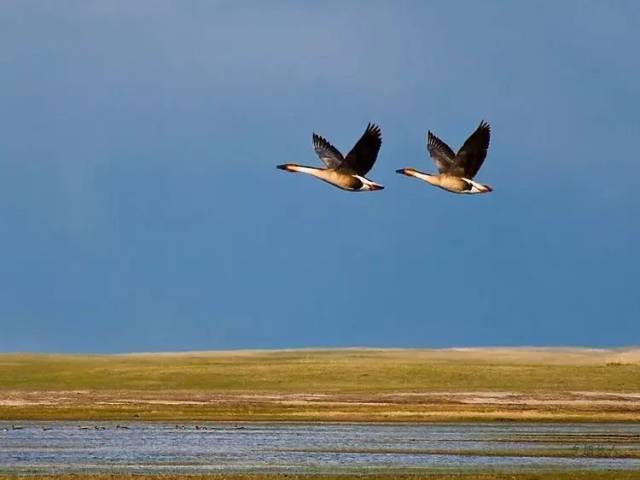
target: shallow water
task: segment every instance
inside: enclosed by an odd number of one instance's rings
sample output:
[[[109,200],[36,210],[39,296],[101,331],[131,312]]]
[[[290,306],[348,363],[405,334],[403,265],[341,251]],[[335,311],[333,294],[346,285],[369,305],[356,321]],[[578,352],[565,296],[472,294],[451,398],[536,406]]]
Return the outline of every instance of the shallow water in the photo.
[[[608,458],[493,457],[480,455],[432,454],[426,450],[513,450],[571,448],[584,453],[591,449],[605,449],[614,453],[616,449],[640,448],[640,425],[602,424],[431,424],[409,425],[351,424],[315,424],[215,423],[178,425],[163,423],[118,423],[40,422],[21,423],[0,422],[0,471],[18,473],[77,473],[102,472],[157,473],[266,472],[376,471],[381,470],[439,469],[448,470],[496,468],[503,470],[555,468],[604,469],[640,469],[640,460]],[[596,443],[583,443],[584,437],[568,438],[566,443],[556,443],[560,435],[610,435],[633,440],[622,445],[613,443],[616,439],[597,437]]]

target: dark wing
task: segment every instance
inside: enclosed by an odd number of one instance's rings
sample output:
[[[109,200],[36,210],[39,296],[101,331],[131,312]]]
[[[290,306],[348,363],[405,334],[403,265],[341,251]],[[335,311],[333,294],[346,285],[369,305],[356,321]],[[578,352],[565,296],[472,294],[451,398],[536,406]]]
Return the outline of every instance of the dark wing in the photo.
[[[317,134],[313,133],[312,137],[314,150],[319,157],[326,166],[326,167],[331,169],[339,167],[344,160],[342,154],[332,145],[325,139]]]
[[[448,173],[455,168],[454,160],[455,154],[449,146],[429,131],[427,137],[427,148],[430,156],[434,162],[440,173]]]
[[[373,124],[369,123],[364,133],[345,158],[343,168],[352,170],[357,174],[363,176],[367,174],[371,169],[375,162],[382,143],[380,128]]]
[[[456,165],[462,169],[466,178],[471,179],[476,175],[485,160],[490,141],[490,125],[482,120],[478,127],[469,137],[458,152],[455,159]]]

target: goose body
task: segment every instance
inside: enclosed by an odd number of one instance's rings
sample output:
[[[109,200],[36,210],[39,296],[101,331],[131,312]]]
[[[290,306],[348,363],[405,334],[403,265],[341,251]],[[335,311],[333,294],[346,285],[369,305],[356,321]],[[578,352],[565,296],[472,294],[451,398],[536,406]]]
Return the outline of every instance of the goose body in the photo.
[[[490,127],[488,123],[482,121],[475,131],[468,138],[458,152],[454,154],[450,147],[429,131],[427,137],[427,149],[439,172],[437,175],[420,172],[412,168],[397,169],[397,173],[417,178],[447,191],[460,194],[476,194],[492,192],[492,187],[474,181],[473,179],[485,160],[490,140]]]
[[[326,169],[289,163],[276,166],[280,170],[308,174],[343,190],[350,191],[365,191],[382,190],[383,186],[364,177],[374,165],[382,142],[380,128],[373,124],[368,124],[367,129],[345,158],[335,147],[322,137],[314,133],[312,137],[314,149],[316,153],[325,165]]]

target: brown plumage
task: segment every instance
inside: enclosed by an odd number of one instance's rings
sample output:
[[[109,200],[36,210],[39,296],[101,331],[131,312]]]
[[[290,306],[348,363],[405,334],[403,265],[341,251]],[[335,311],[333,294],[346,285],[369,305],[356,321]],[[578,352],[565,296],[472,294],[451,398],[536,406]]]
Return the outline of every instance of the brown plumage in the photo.
[[[385,187],[364,177],[372,168],[376,160],[382,141],[380,127],[370,123],[361,137],[345,158],[341,153],[323,137],[313,133],[312,138],[314,150],[326,167],[321,168],[292,164],[277,165],[277,168],[291,172],[306,173],[337,187],[349,191],[367,191],[380,190]]]
[[[474,194],[492,192],[492,187],[475,182],[473,179],[481,167],[486,157],[490,141],[490,127],[487,122],[481,121],[478,127],[469,137],[457,153],[456,155],[449,146],[429,131],[427,137],[427,149],[439,172],[438,176],[420,172],[412,168],[404,168],[396,171],[402,174],[415,177],[433,185],[454,193]]]

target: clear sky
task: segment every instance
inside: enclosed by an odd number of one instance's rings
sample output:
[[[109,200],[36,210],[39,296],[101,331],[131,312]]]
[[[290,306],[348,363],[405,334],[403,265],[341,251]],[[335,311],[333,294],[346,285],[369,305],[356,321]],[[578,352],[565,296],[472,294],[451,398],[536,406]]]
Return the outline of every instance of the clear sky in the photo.
[[[640,1],[248,2],[224,1],[8,1],[0,5],[0,351],[102,352],[333,346],[431,347],[489,345],[571,345],[614,346],[640,343],[639,245],[640,237],[640,153]],[[477,180],[495,187],[489,195],[456,196],[393,172],[403,166],[434,171],[426,156],[425,135],[429,128],[456,150],[483,118],[492,124],[492,147]],[[382,126],[383,146],[370,178],[387,186],[374,193],[346,193],[311,178],[276,170],[278,163],[319,164],[310,144],[314,130],[346,153],[371,120]]]

